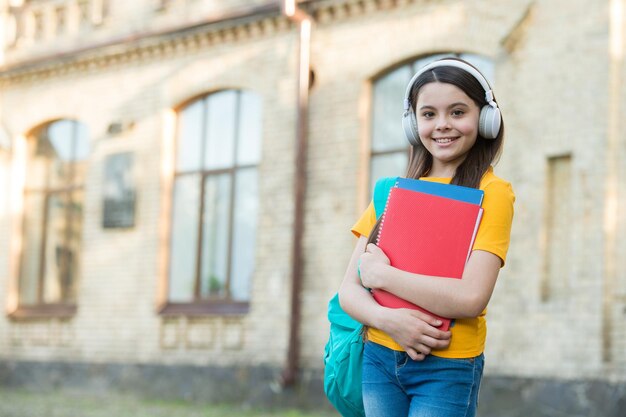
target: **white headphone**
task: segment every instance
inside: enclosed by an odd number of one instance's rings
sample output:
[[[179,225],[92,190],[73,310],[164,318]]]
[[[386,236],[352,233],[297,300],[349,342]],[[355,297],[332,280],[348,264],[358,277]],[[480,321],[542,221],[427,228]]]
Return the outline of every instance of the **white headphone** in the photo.
[[[482,107],[480,111],[479,124],[478,132],[484,139],[495,139],[498,135],[501,125],[501,115],[498,106],[493,97],[493,93],[491,87],[485,77],[477,70],[472,66],[461,61],[450,59],[443,59],[428,64],[418,71],[412,78],[409,83],[405,94],[404,103],[404,111],[402,119],[403,130],[407,138],[411,145],[419,145],[420,141],[417,128],[417,121],[415,113],[410,102],[410,95],[413,85],[419,76],[428,71],[434,68],[445,66],[450,66],[462,69],[472,75],[481,85],[485,92],[485,98],[488,104]]]

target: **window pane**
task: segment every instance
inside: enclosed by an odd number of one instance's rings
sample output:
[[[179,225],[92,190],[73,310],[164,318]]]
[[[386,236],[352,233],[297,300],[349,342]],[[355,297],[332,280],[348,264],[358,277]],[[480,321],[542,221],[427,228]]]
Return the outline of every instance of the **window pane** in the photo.
[[[242,172],[231,170],[237,166],[256,165],[260,161],[262,142],[262,103],[257,94],[235,90],[226,90],[206,96],[201,107],[198,101],[182,111],[179,123],[179,136],[184,138],[178,142],[177,171],[192,170],[203,171],[204,178],[201,182],[202,197],[198,191],[194,198],[202,198],[203,211],[201,218],[194,214],[193,220],[201,230],[199,282],[199,297],[205,299],[215,298],[245,300],[249,298],[251,275],[254,268],[254,260],[258,197],[256,168],[247,168]],[[187,297],[191,302],[196,282],[194,269],[193,279],[189,278],[185,283],[191,296]],[[199,156],[202,160],[199,166],[186,161]],[[193,259],[185,261],[195,266],[198,260],[194,251]],[[234,176],[238,178],[237,189],[232,196]],[[197,230],[193,236],[194,243],[200,235]],[[185,204],[199,208],[198,202]],[[181,143],[194,143],[191,148]]]
[[[370,186],[371,186],[370,190],[373,190],[376,180],[384,176],[402,176],[406,171],[408,160],[408,155],[405,151],[394,153],[374,156],[371,161],[371,175],[370,179],[371,183]]]
[[[48,126],[46,138],[50,142],[51,156],[51,164],[49,173],[50,177],[50,187],[63,187],[71,184],[71,172],[73,155],[74,133],[74,123],[66,120],[55,122]]]
[[[62,120],[52,123],[41,129],[29,143],[29,156],[26,180],[27,189],[63,188],[72,185],[79,185],[84,182],[86,163],[90,149],[88,137],[88,131],[85,125],[71,120]]]
[[[199,201],[200,179],[199,175],[186,175],[178,177],[175,181],[174,189],[173,214],[171,236],[171,249],[169,291],[169,300],[173,302],[188,302],[194,299],[199,221],[198,217],[199,211]]]
[[[82,242],[84,195],[84,191],[76,191],[71,194],[71,203],[69,207],[69,229],[67,239],[67,249],[68,253],[67,264],[67,269],[66,273],[68,278],[64,287],[65,301],[74,302],[77,300],[76,296],[78,284],[79,269],[82,251]]]
[[[42,128],[32,139],[28,141],[28,160],[26,168],[26,189],[44,190],[49,187],[51,180],[49,172],[56,158],[54,150],[48,136],[48,128]]]
[[[63,289],[67,285],[69,278],[67,273],[69,260],[71,256],[69,250],[66,246],[68,226],[67,217],[69,202],[67,193],[52,194],[48,197],[45,244],[44,285],[44,303],[51,303],[61,302],[64,296]]]
[[[373,134],[372,147],[372,152],[378,152],[407,147],[408,144],[402,129],[403,100],[407,85],[412,75],[411,70],[409,66],[404,66],[379,79],[374,85],[373,100],[374,99],[372,129]]]
[[[87,126],[79,122],[74,124],[75,129],[74,134],[74,151],[73,158],[74,164],[73,181],[74,185],[81,185],[84,183],[86,175],[87,160],[90,152],[90,146]]]
[[[237,162],[239,165],[254,164],[260,162],[261,153],[262,117],[261,100],[256,94],[245,92],[240,94],[240,110],[238,123],[239,133],[239,138],[237,152]]]
[[[250,287],[254,272],[257,228],[258,206],[258,177],[256,168],[238,171],[236,179],[236,186],[234,220],[233,243],[232,251],[233,255],[232,261],[231,296],[234,300],[241,301],[250,299]]]
[[[74,129],[75,122],[67,120],[61,120],[52,123],[48,126],[48,130],[47,134],[55,156],[62,161],[71,161],[73,158],[73,139],[75,134]]]
[[[41,193],[28,193],[25,195],[24,208],[24,228],[22,254],[20,269],[19,290],[19,303],[23,305],[31,305],[37,303],[40,271],[42,237],[43,237],[42,225],[43,226],[44,201]]]
[[[227,265],[230,216],[230,205],[231,177],[227,174],[215,176],[206,177],[205,184],[202,254],[201,279],[201,293],[202,297],[211,296],[226,296]]]
[[[237,98],[237,93],[231,90],[213,94],[207,97],[207,120],[204,159],[204,169],[212,169],[227,168],[234,165],[234,147]]]
[[[202,135],[204,100],[198,100],[184,109],[179,114],[178,126],[177,151],[176,170],[179,172],[200,170],[201,165],[202,149]]]
[[[41,134],[28,141],[28,157],[26,171],[25,185],[26,189],[35,190],[42,190],[46,188],[48,181],[48,167],[51,163],[52,159],[52,151],[51,146],[46,136]]]

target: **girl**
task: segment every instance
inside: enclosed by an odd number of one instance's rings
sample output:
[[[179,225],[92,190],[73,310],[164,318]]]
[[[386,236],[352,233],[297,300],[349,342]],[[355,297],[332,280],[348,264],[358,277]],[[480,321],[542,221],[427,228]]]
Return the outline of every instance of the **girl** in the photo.
[[[426,276],[405,272],[392,267],[385,253],[374,244],[378,228],[372,203],[351,230],[358,240],[339,292],[341,306],[347,313],[367,327],[367,337],[363,357],[363,400],[367,417],[427,417],[475,416],[484,360],[483,353],[486,335],[485,309],[494,288],[499,271],[504,264],[508,248],[515,198],[510,184],[494,175],[492,165],[500,155],[503,139],[503,129],[499,110],[488,82],[477,69],[461,59],[446,58],[430,64],[418,71],[408,85],[405,100],[404,129],[412,148],[406,177],[478,188],[484,191],[483,216],[472,250],[461,280]],[[437,330],[438,321],[418,311],[386,308],[378,305],[366,288],[386,290],[443,317],[455,318],[455,325],[447,332]]]

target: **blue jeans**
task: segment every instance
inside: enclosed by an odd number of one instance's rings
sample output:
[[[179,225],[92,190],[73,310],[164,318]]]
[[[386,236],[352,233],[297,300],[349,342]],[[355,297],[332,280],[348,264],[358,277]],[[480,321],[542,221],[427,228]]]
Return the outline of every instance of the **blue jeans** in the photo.
[[[429,355],[422,361],[414,361],[404,352],[395,351],[373,342],[366,342],[363,357],[363,399],[366,417],[474,417],[476,413],[479,389],[483,371],[484,355],[465,359],[449,359]]]

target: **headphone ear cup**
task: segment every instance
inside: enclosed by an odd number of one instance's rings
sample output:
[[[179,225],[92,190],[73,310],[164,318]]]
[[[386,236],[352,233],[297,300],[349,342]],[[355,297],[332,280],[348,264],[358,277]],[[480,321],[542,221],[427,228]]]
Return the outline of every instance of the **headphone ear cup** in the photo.
[[[406,137],[410,144],[414,146],[420,144],[417,128],[417,121],[412,107],[408,107],[410,108],[403,114],[402,123],[403,129]]]
[[[490,105],[486,105],[480,110],[479,123],[479,133],[483,138],[488,139],[495,139],[498,135],[501,125],[501,115],[500,111],[498,107],[493,107]]]

